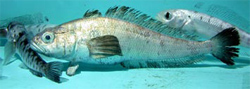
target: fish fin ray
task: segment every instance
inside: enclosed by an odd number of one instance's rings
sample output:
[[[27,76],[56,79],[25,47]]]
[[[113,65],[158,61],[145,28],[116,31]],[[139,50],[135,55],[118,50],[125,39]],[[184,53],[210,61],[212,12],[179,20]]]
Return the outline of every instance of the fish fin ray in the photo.
[[[95,17],[101,17],[102,16],[101,12],[98,11],[100,10],[87,10],[83,16],[84,18],[88,18],[92,17],[90,18]]]
[[[227,29],[226,29],[219,33],[215,36],[211,38],[211,41],[216,45],[215,47],[217,48],[213,48],[212,55],[217,58],[221,60],[224,63],[228,65],[234,65],[234,60],[232,58],[240,56],[238,54],[239,50],[240,49],[232,46],[236,46],[240,44],[240,39],[238,31],[234,28],[229,28]]]
[[[156,20],[149,16],[145,14],[143,14],[139,11],[129,7],[123,6],[120,7],[116,6],[108,9],[105,15],[105,17],[109,17],[118,19],[126,21],[139,25],[143,27],[160,33],[163,34],[173,37],[183,39],[193,40],[196,38],[193,38],[193,37],[183,33],[183,31],[179,29],[168,26],[157,20]]]
[[[62,82],[60,76],[62,75],[62,71],[63,65],[61,62],[49,62],[46,66],[45,75],[47,78],[55,82],[60,83]]]
[[[89,41],[88,41],[87,45],[90,53],[89,52],[90,56],[91,57],[95,59],[99,58],[103,58],[116,55],[120,55],[121,56],[122,54],[120,46],[118,39],[114,36],[110,35],[105,35],[107,36],[102,36],[94,38]]]

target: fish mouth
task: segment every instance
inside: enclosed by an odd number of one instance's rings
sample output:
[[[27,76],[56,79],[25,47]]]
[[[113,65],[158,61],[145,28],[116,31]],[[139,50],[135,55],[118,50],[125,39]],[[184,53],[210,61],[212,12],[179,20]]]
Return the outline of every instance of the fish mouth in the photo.
[[[47,53],[47,51],[43,48],[38,46],[35,42],[32,41],[30,42],[31,46],[30,44],[31,49],[32,49],[40,53]]]

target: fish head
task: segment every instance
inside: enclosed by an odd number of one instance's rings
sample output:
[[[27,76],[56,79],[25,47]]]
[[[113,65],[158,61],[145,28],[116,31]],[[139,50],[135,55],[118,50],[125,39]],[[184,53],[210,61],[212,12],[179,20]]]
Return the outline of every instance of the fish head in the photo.
[[[189,19],[188,16],[181,10],[177,9],[175,10],[166,10],[161,12],[157,14],[156,19],[167,25],[171,27],[178,28],[182,28],[186,23],[186,21],[187,23]]]
[[[76,39],[75,38],[74,33],[68,31],[66,28],[62,27],[52,27],[50,28],[46,28],[45,30],[38,34],[32,39],[31,44],[31,48],[39,53],[40,53],[48,57],[52,57],[60,59],[64,59],[70,57],[71,57],[74,52],[76,46],[75,43]]]
[[[12,42],[16,42],[20,37],[20,33],[21,33],[25,31],[25,28],[23,24],[16,22],[12,22],[8,24],[10,25],[7,26],[7,33],[6,38],[7,36],[8,41]]]

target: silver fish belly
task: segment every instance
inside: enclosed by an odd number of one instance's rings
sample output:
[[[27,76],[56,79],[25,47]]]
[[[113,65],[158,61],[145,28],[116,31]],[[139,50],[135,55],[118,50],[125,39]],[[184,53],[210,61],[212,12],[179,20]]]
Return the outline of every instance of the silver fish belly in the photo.
[[[167,27],[153,19],[146,20],[150,18],[144,15],[146,14],[137,14],[138,11],[125,6],[120,7],[115,7],[111,8],[106,12],[106,16],[102,17],[95,17],[78,19],[73,21],[68,22],[53,28],[47,29],[43,32],[34,37],[31,43],[31,47],[38,52],[48,56],[57,58],[66,59],[72,61],[76,60],[90,63],[105,64],[111,64],[120,63],[126,61],[130,61],[137,60],[141,61],[158,62],[164,62],[163,66],[174,67],[181,66],[194,63],[201,60],[200,57],[206,54],[210,53],[228,65],[233,65],[234,63],[231,58],[238,56],[237,53],[237,48],[231,47],[239,44],[239,40],[238,33],[234,28],[230,28],[220,33],[214,37],[209,40],[201,42],[195,41],[191,41],[175,38],[172,37],[177,37],[180,35],[177,31]],[[158,29],[171,33],[164,35],[154,30],[156,28],[162,28]],[[224,40],[224,43],[220,42],[220,40]],[[228,50],[223,52],[222,50]],[[224,52],[228,52],[229,50],[229,54]],[[178,36],[175,34],[179,34]]]

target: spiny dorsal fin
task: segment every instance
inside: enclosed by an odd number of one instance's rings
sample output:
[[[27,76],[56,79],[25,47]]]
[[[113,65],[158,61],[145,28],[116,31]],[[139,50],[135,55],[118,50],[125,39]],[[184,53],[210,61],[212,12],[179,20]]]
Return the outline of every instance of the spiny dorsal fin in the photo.
[[[87,10],[84,15],[83,17],[85,18],[96,17],[101,17],[102,16],[101,12],[100,12],[97,10]]]
[[[88,41],[87,45],[90,53],[89,52],[90,56],[91,57],[95,59],[102,58],[103,58],[116,55],[120,55],[121,56],[122,54],[118,39],[114,36],[110,35],[105,35],[107,36],[102,36],[94,38],[89,41]]]
[[[129,7],[123,6],[120,7],[117,6],[109,8],[105,14],[105,17],[109,17],[118,19],[122,20],[135,24],[139,25],[145,28],[147,28],[154,31],[164,34],[169,36],[183,39],[194,40],[193,36],[188,35],[183,32],[179,29],[168,26],[164,24],[159,21],[156,20],[145,14],[143,14],[139,11]]]

